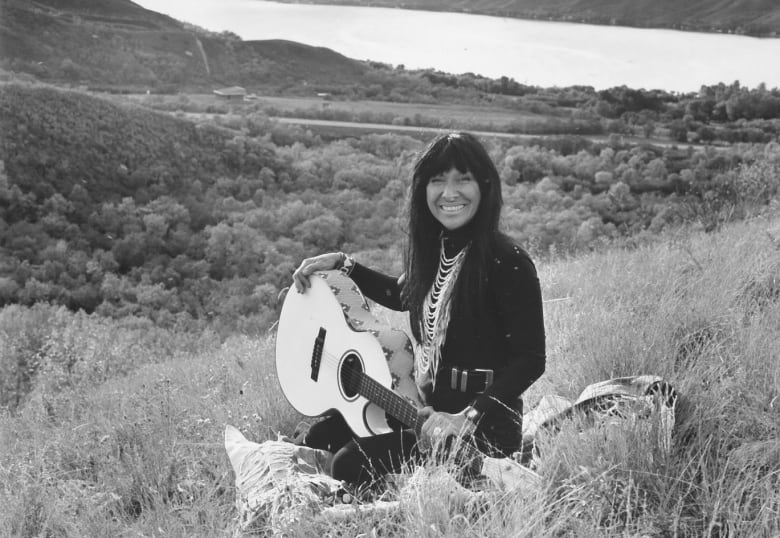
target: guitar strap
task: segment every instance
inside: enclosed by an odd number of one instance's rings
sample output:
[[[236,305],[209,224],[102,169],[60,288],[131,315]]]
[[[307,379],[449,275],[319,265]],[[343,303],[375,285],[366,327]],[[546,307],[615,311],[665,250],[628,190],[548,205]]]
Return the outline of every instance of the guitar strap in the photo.
[[[368,332],[375,336],[379,342],[388,364],[392,379],[391,388],[397,393],[413,403],[417,407],[423,407],[414,378],[414,362],[413,347],[409,336],[402,330],[393,328],[377,319],[373,314],[367,301],[353,281],[338,270],[315,273],[327,283],[341,307],[348,325],[355,331]]]

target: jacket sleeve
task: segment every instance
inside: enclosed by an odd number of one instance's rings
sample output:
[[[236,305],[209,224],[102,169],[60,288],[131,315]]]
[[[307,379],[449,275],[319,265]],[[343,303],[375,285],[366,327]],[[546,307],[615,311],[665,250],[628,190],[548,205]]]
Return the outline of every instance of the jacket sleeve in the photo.
[[[476,398],[472,405],[481,412],[488,412],[501,402],[511,407],[514,401],[543,374],[546,365],[545,338],[541,290],[535,266],[528,255],[519,247],[513,246],[510,254],[494,261],[492,289],[500,327],[500,337],[505,339],[505,348],[508,352],[506,367],[499,372],[488,390]]]
[[[359,263],[355,263],[351,272],[350,277],[357,285],[360,290],[366,297],[387,308],[398,311],[402,311],[406,309],[402,306],[400,290],[403,276],[399,277],[390,276],[371,269]]]

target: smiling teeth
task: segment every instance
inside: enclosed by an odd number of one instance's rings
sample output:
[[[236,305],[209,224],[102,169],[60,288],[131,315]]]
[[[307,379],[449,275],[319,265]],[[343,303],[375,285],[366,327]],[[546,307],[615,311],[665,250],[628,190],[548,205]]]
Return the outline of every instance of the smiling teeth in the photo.
[[[459,211],[465,207],[465,205],[459,205],[455,206],[441,206],[442,211],[447,212],[455,212]]]

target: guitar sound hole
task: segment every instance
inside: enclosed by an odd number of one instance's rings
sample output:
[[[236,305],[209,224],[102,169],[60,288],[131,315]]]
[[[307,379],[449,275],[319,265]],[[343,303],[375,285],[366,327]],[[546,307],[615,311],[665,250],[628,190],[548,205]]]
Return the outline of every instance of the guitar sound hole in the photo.
[[[345,359],[342,366],[340,374],[340,379],[346,398],[352,398],[359,394],[359,384],[361,375],[363,371],[362,364],[357,354],[351,353]]]

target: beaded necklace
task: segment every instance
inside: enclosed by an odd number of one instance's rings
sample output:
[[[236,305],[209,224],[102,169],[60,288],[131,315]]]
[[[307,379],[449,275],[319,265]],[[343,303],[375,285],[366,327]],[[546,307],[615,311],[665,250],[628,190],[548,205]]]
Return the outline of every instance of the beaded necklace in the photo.
[[[423,341],[420,349],[416,356],[416,375],[419,379],[428,373],[435,387],[435,381],[441,354],[441,348],[444,343],[450,316],[451,294],[464,260],[468,247],[465,247],[452,257],[447,257],[443,241],[440,247],[440,257],[437,273],[431,288],[425,298],[423,307],[422,336]]]

